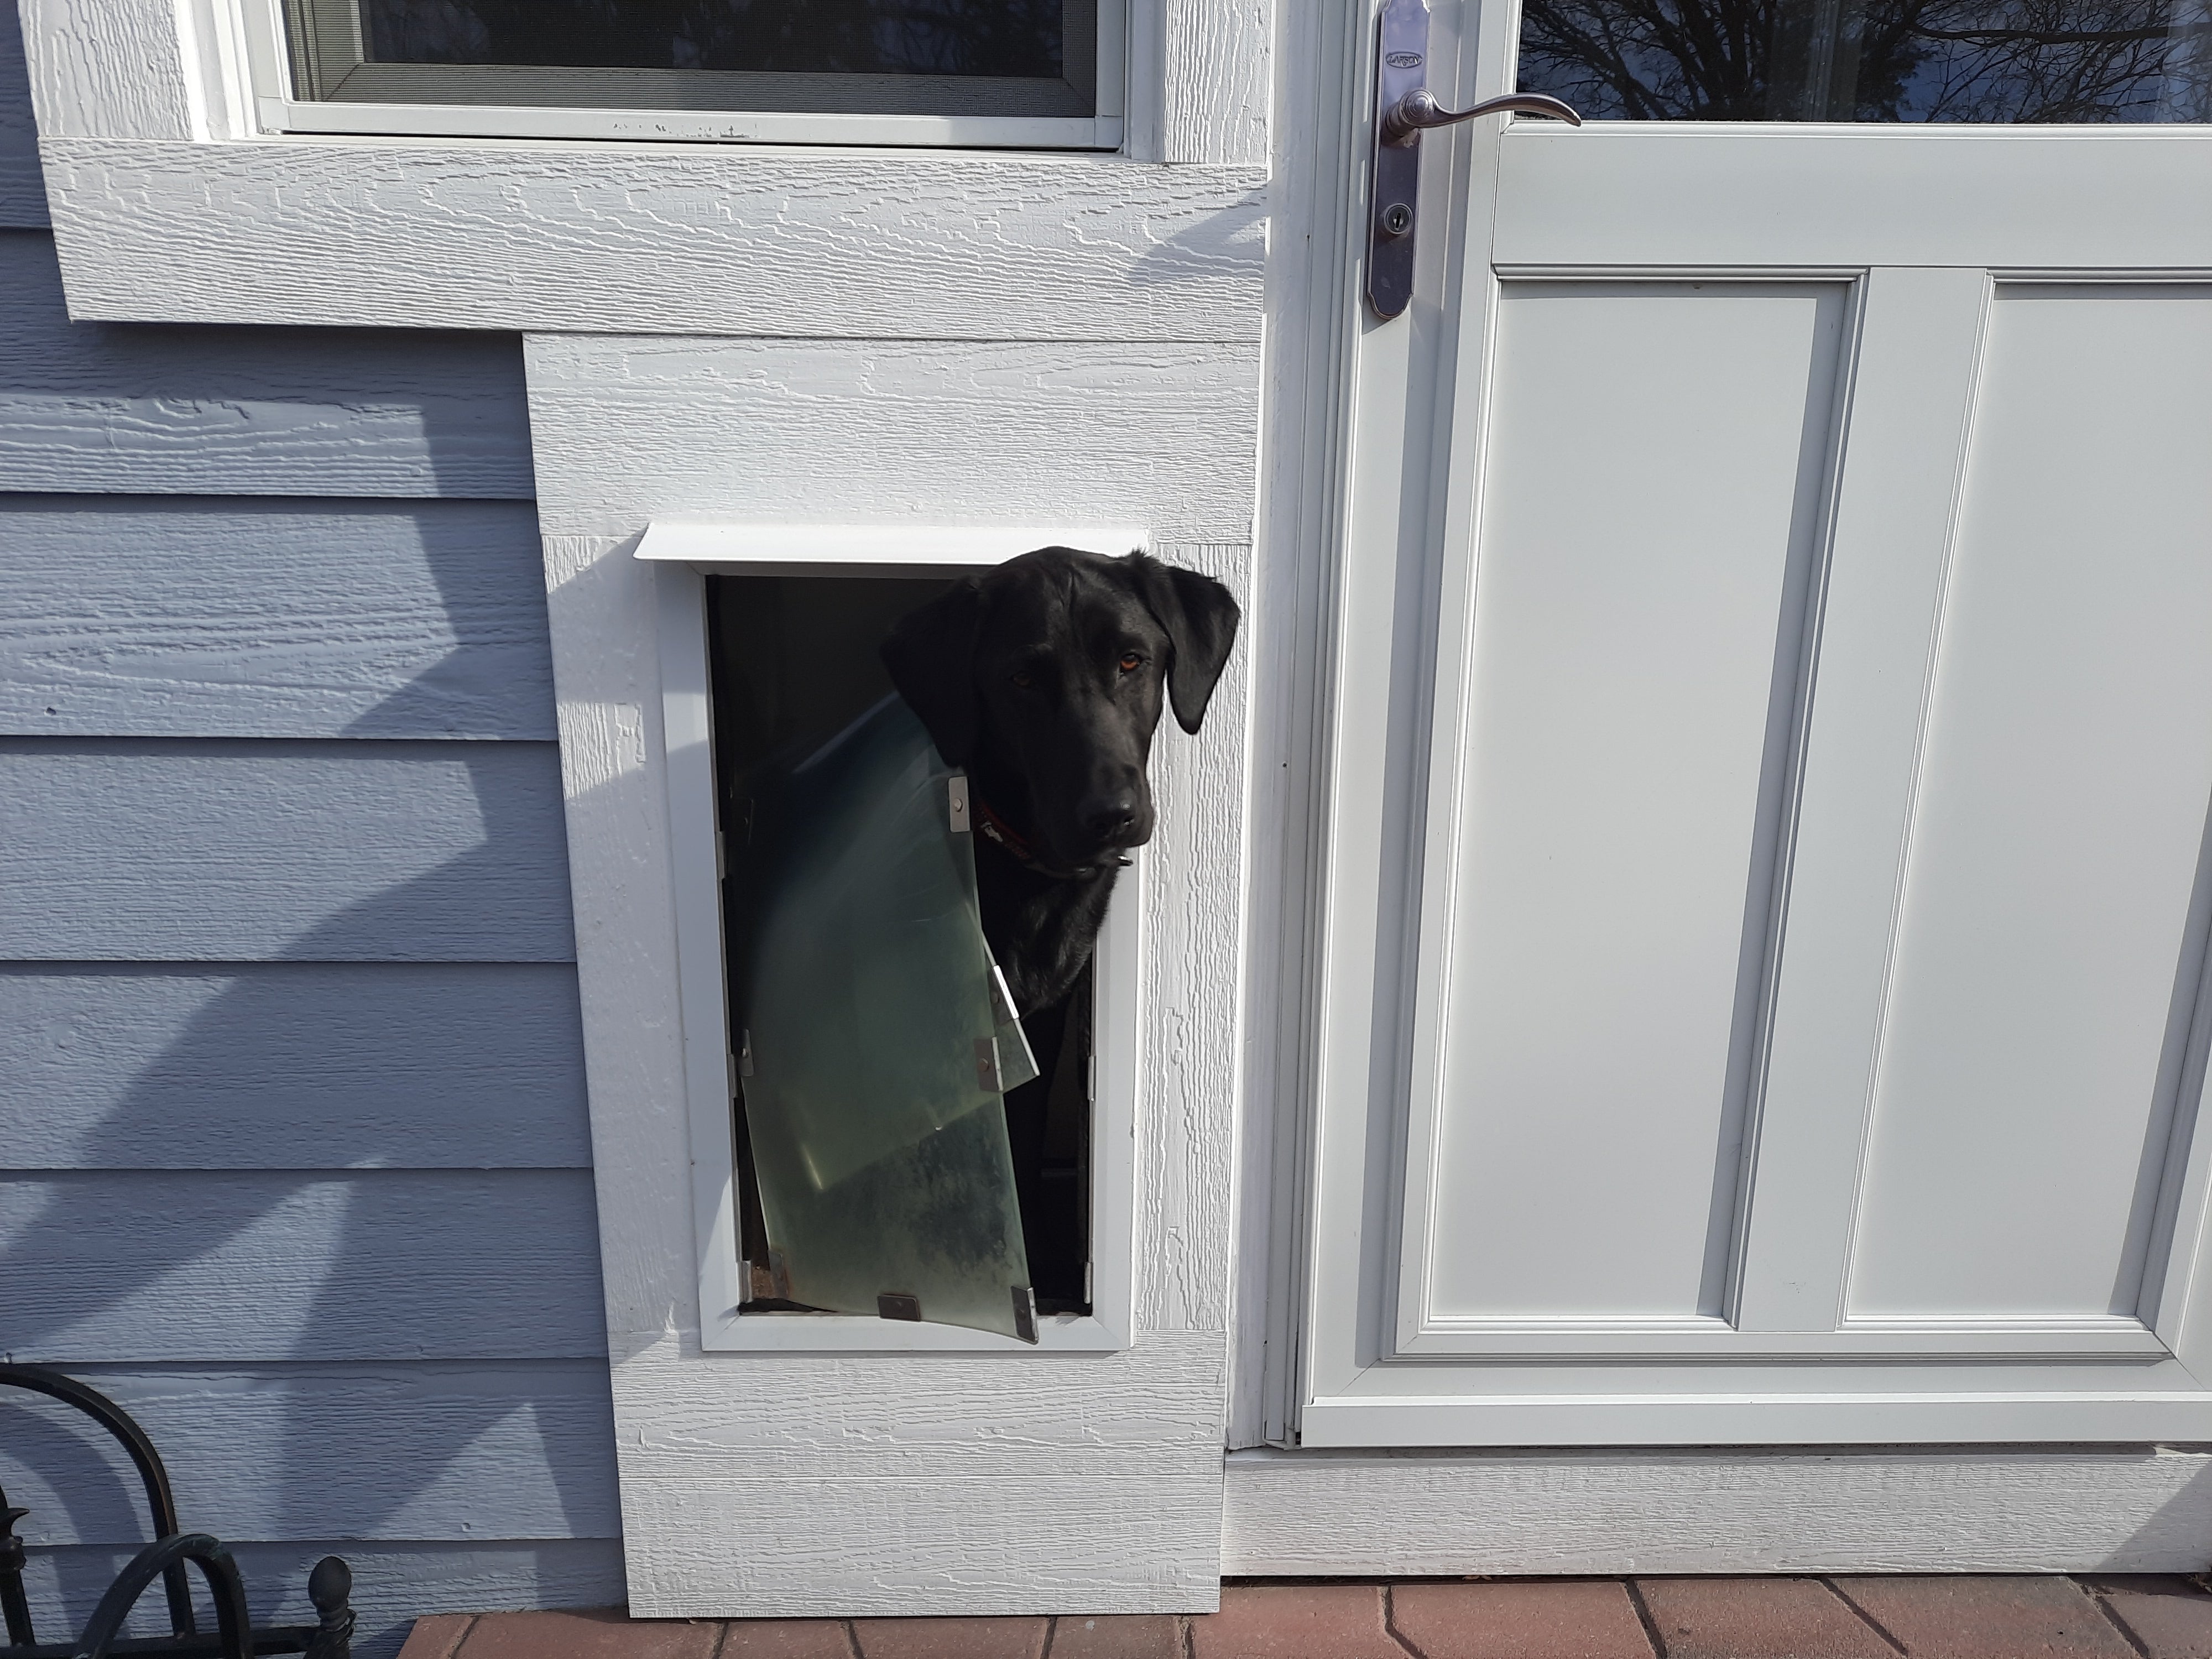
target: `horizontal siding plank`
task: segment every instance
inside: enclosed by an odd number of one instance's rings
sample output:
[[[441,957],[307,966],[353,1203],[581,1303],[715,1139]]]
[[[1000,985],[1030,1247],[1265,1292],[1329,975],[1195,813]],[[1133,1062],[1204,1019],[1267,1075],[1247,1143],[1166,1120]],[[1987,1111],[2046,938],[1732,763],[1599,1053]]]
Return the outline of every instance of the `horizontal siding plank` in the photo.
[[[612,1540],[365,1545],[343,1539],[306,1542],[231,1542],[256,1621],[314,1622],[305,1587],[309,1571],[323,1555],[338,1553],[352,1568],[356,1626],[352,1649],[354,1659],[395,1659],[416,1617],[438,1613],[613,1606],[625,1599],[621,1547]],[[101,1546],[31,1550],[27,1586],[39,1634],[76,1632],[132,1551]],[[131,1634],[163,1635],[161,1595],[157,1592],[142,1601]]]
[[[511,337],[417,331],[134,326],[68,320],[51,236],[36,231],[0,231],[0,490],[526,499],[535,494],[518,344]]]
[[[289,963],[210,967],[0,964],[0,1069],[15,1102],[2,1158],[16,1169],[283,1169],[589,1167],[590,1152],[575,975],[568,964]]]
[[[168,1468],[185,1525],[228,1538],[337,1537],[398,1540],[619,1537],[609,1371],[605,1359],[540,1363],[288,1367],[150,1373],[77,1365],[70,1373],[114,1399],[148,1431]],[[143,1496],[122,1452],[76,1412],[35,1395],[0,1389],[0,1487],[32,1514],[17,1529],[32,1545],[127,1545],[149,1536]]]
[[[585,1358],[605,1354],[592,1180],[581,1170],[316,1172],[32,1172],[0,1178],[0,1327],[14,1359],[53,1364],[507,1358]]]
[[[557,753],[554,744],[189,740],[95,742],[0,738],[0,960],[569,960],[573,955]]]
[[[48,213],[39,158],[29,83],[17,8],[0,5],[0,228],[44,228],[48,222]]]
[[[257,147],[61,137],[48,144],[49,179],[79,315],[176,321],[266,321],[830,337],[1256,341],[1261,326],[1267,185],[1264,167],[1153,167],[1095,155],[764,149],[744,146],[558,143],[454,148],[369,139]]]
[[[0,499],[0,732],[5,734],[553,738],[556,735],[541,552],[532,506],[507,501],[358,502],[32,495]]]

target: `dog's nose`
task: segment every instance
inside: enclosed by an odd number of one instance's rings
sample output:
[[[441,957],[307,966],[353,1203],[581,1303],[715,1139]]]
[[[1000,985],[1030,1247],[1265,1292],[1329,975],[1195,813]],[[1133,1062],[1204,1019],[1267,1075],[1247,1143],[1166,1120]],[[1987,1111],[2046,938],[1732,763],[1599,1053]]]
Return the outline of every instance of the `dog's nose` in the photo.
[[[1133,794],[1126,792],[1094,799],[1085,805],[1080,816],[1081,827],[1096,842],[1109,843],[1128,830],[1137,820],[1137,805]]]

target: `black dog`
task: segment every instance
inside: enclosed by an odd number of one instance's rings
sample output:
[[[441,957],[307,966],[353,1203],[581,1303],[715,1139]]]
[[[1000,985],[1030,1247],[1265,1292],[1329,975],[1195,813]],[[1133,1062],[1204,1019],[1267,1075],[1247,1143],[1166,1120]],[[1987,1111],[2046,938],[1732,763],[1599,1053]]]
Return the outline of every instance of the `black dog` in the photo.
[[[1133,553],[1120,559],[1048,547],[963,581],[898,623],[882,650],[894,684],[923,721],[945,763],[968,771],[981,842],[977,864],[984,932],[1021,1011],[1057,1004],[1088,962],[1124,853],[1150,840],[1155,819],[1146,767],[1164,700],[1186,732],[1195,733],[1235,640],[1240,610],[1226,589],[1210,578]]]
[[[1036,550],[959,584],[897,623],[881,652],[895,686],[925,724],[944,761],[967,772],[978,838],[976,866],[983,928],[1042,1069],[1039,1079],[1006,1097],[1018,1189],[1038,1299],[1047,1309],[1080,1303],[1085,1231],[1077,1204],[1048,1205],[1043,1197],[1048,1123],[1062,1040],[1088,1014],[1068,997],[1082,983],[1125,852],[1150,840],[1155,818],[1146,764],[1164,702],[1186,732],[1195,733],[1235,640],[1240,610],[1219,582],[1134,553],[1119,559],[1058,547]]]

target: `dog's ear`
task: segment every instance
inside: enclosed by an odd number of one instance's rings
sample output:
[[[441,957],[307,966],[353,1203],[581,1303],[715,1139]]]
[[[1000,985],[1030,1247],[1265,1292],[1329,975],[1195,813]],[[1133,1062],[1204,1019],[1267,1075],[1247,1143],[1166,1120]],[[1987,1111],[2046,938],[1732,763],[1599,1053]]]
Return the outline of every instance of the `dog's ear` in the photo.
[[[945,763],[956,768],[966,765],[976,744],[980,714],[974,679],[974,660],[983,609],[978,578],[969,577],[899,620],[881,647],[880,654],[897,691],[921,720]]]
[[[1231,653],[1240,619],[1239,606],[1224,586],[1202,574],[1161,563],[1139,550],[1120,561],[1141,600],[1169,636],[1171,655],[1166,680],[1170,703],[1179,725],[1188,734],[1200,729],[1207,703]]]

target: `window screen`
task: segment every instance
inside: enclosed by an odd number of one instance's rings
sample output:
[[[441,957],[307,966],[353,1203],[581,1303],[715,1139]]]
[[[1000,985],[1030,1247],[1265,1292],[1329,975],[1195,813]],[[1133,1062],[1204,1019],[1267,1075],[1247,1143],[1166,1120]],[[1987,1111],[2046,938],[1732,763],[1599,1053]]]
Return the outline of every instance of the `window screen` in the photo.
[[[1098,0],[288,0],[294,92],[301,100],[341,102],[828,113],[1084,118],[1097,111]]]

